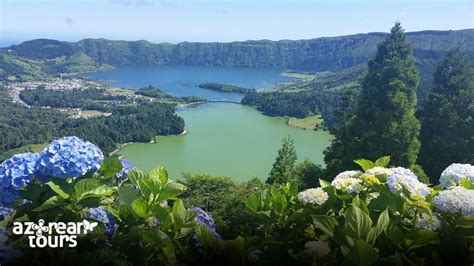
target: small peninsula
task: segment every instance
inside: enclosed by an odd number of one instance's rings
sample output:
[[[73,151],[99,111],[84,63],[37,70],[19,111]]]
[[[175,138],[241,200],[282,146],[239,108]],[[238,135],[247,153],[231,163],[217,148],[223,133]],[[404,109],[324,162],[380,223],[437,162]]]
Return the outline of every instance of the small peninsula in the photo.
[[[213,90],[221,92],[230,92],[246,94],[253,92],[255,92],[255,89],[246,88],[228,84],[218,83],[202,83],[196,86],[200,88]]]

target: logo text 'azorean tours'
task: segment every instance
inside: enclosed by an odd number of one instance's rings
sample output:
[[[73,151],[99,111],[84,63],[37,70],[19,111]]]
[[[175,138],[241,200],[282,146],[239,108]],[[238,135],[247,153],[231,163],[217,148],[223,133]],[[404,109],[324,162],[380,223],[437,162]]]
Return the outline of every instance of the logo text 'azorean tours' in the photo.
[[[44,220],[40,219],[37,224],[33,222],[14,222],[13,229],[13,233],[16,235],[28,235],[29,245],[32,248],[41,248],[48,247],[52,248],[63,247],[77,247],[77,235],[82,234],[86,234],[93,231],[93,229],[99,224],[96,222],[91,222],[84,220],[81,222],[50,222],[46,225]]]

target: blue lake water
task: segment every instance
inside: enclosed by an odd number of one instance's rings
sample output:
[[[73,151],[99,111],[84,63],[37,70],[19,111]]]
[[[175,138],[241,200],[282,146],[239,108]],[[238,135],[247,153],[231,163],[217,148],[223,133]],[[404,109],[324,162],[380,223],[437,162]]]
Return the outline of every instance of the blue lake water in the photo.
[[[225,93],[196,87],[197,85],[207,82],[212,82],[229,84],[249,88],[253,88],[258,90],[271,88],[271,84],[275,83],[293,80],[295,78],[285,77],[279,74],[284,71],[280,69],[248,68],[230,67],[195,66],[171,66],[123,67],[114,69],[109,71],[90,73],[85,76],[92,79],[107,80],[110,86],[132,88],[136,89],[150,85],[158,87],[168,94],[175,96],[198,96],[210,100],[240,101],[243,95],[236,93]]]

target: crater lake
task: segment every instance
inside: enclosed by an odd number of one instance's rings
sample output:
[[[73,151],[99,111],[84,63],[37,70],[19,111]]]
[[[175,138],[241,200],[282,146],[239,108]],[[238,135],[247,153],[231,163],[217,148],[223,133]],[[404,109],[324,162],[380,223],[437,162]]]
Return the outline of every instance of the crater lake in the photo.
[[[129,160],[140,169],[149,170],[159,165],[165,166],[172,179],[179,179],[182,172],[199,173],[232,177],[238,181],[244,181],[256,176],[265,180],[271,168],[284,137],[291,136],[294,140],[299,162],[307,158],[318,164],[323,164],[323,151],[329,144],[332,137],[327,131],[304,130],[287,126],[285,118],[265,116],[253,108],[235,103],[215,102],[182,107],[177,109],[177,114],[185,120],[187,134],[180,136],[157,136],[154,143],[133,143],[124,146],[118,153]],[[281,75],[282,70],[276,69],[241,68],[197,66],[154,66],[152,67],[131,67],[119,68],[104,72],[89,73],[88,77],[92,79],[107,80],[110,86],[136,89],[150,85],[158,87],[168,94],[176,96],[197,96],[214,101],[230,101],[239,102],[244,95],[236,93],[225,93],[196,87],[199,83],[216,82],[257,89],[268,89],[275,83],[294,80]]]

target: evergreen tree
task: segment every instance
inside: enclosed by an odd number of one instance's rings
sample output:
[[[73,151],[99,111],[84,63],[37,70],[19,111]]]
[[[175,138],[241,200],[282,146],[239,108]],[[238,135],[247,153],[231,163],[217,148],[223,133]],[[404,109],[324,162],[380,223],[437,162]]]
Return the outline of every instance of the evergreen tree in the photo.
[[[396,165],[411,167],[415,165],[420,145],[418,138],[421,123],[415,118],[416,94],[416,88],[419,80],[410,45],[406,36],[399,22],[391,29],[391,33],[385,40],[379,44],[375,58],[368,63],[368,71],[361,81],[362,90],[357,105],[354,116],[346,125],[337,130],[335,139],[331,145],[325,152],[325,160],[327,167],[327,173],[332,176],[343,170],[351,169],[355,166],[352,160],[360,158],[375,159],[390,154],[392,163]]]
[[[437,183],[440,172],[452,163],[474,163],[474,72],[466,55],[457,48],[448,52],[447,56],[442,60],[435,73],[434,78],[433,87],[424,106],[423,110],[420,111],[419,116],[422,123],[421,138],[421,148],[419,161],[430,178],[432,182]]]
[[[293,172],[295,163],[297,159],[296,152],[294,148],[294,141],[291,137],[287,137],[283,139],[281,148],[278,152],[278,154],[272,168],[266,181],[266,183],[271,184],[283,184],[289,181],[293,176]]]

